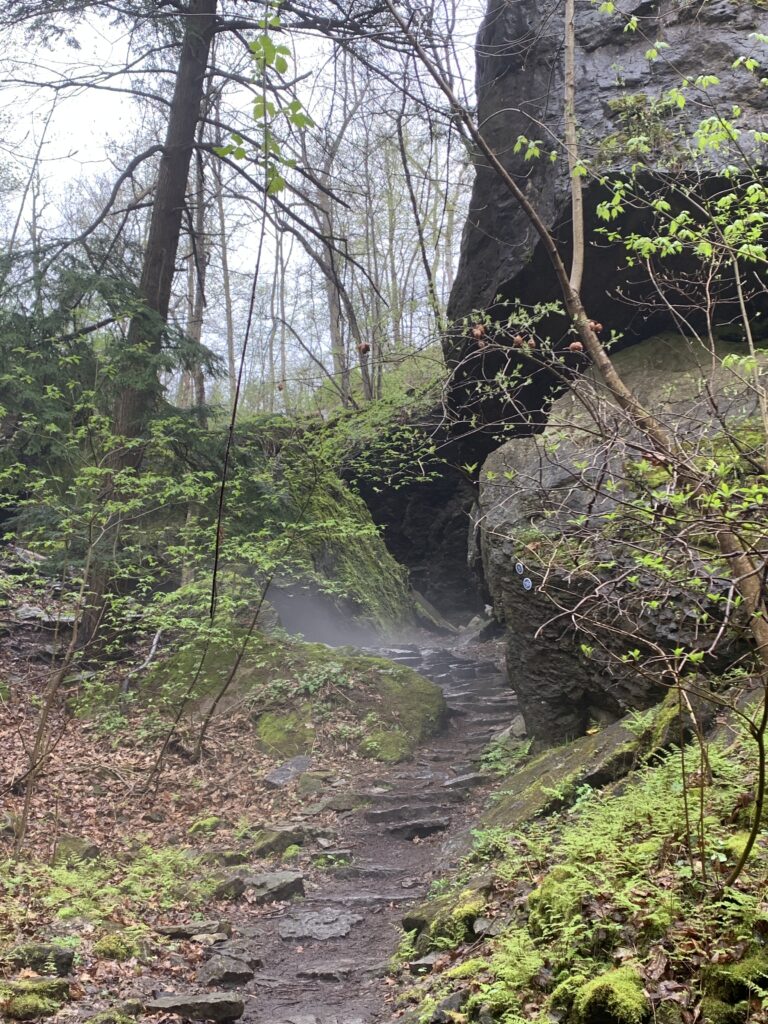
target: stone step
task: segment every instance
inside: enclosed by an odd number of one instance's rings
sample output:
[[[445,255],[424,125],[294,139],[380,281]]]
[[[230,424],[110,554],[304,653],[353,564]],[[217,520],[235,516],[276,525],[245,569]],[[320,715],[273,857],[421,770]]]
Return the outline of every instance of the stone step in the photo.
[[[372,823],[407,822],[423,816],[437,815],[443,808],[440,803],[420,804],[407,804],[364,812],[364,819]]]
[[[489,775],[482,773],[467,773],[469,774],[460,775],[443,783],[443,786],[448,789],[456,789],[465,790],[486,784],[492,780]]]
[[[401,839],[410,840],[416,838],[422,838],[449,829],[450,821],[444,817],[434,819],[420,819],[388,825],[386,832]]]

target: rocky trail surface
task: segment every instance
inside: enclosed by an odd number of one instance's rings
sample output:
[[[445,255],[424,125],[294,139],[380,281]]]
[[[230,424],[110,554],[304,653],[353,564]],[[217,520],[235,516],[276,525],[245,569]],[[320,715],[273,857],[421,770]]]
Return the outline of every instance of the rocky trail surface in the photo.
[[[451,715],[445,729],[407,763],[382,767],[370,778],[358,781],[360,788],[336,794],[339,817],[332,841],[321,836],[322,846],[299,863],[297,871],[280,870],[253,878],[253,868],[235,868],[225,881],[235,899],[222,915],[220,902],[211,916],[226,916],[233,933],[204,947],[206,959],[197,973],[197,981],[196,1006],[183,1005],[180,995],[160,996],[146,1009],[224,1020],[236,1015],[249,1024],[366,1024],[391,1019],[394,1011],[387,1001],[386,969],[399,939],[399,925],[406,908],[423,897],[433,879],[466,852],[480,794],[490,779],[478,767],[478,758],[492,739],[511,724],[516,712],[515,699],[494,661],[472,661],[448,651],[407,648],[376,652],[408,664],[442,686]]]

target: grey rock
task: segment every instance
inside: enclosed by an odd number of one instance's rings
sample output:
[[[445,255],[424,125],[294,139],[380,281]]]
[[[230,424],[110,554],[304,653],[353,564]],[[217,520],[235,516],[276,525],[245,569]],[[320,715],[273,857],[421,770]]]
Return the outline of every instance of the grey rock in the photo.
[[[228,938],[228,932],[222,932],[204,933],[196,933],[190,937],[192,941],[205,946],[211,946],[224,941]]]
[[[144,1008],[149,1012],[164,1012],[195,1020],[221,1022],[236,1020],[243,1015],[245,1006],[244,1000],[228,992],[214,992],[207,994],[191,993],[162,996],[146,1003]]]
[[[584,733],[593,716],[615,721],[632,708],[646,708],[664,696],[665,687],[649,685],[631,666],[620,663],[624,640],[607,630],[601,637],[606,653],[597,645],[588,659],[581,652],[582,637],[564,620],[551,621],[557,609],[542,589],[535,565],[526,560],[526,537],[530,539],[531,523],[555,538],[567,533],[570,521],[590,509],[594,530],[598,516],[611,513],[618,502],[629,497],[625,460],[636,460],[638,437],[631,430],[623,431],[611,454],[591,460],[597,449],[591,420],[585,410],[598,393],[591,374],[586,374],[552,408],[550,425],[535,437],[520,437],[506,443],[486,459],[481,476],[477,512],[484,574],[497,611],[504,618],[507,631],[507,660],[510,682],[518,697],[526,732],[538,741],[552,745]],[[661,336],[615,354],[614,361],[621,376],[642,403],[681,438],[701,435],[701,349],[679,337]],[[669,600],[669,606],[652,612],[641,607],[628,588],[623,593],[623,614],[632,616],[633,629],[648,630],[660,645],[689,647],[702,642],[700,624]],[[752,397],[732,372],[719,366],[707,374],[707,385],[732,428],[753,411]],[[559,603],[576,602],[593,587],[593,579],[553,568],[548,585],[558,591]],[[620,541],[604,539],[606,560],[635,565],[631,552],[623,552]],[[616,482],[616,493],[594,497],[598,473]],[[720,342],[716,352],[723,357],[733,347]],[[739,650],[722,648],[721,655],[738,656]],[[713,638],[718,618],[714,604],[712,608]],[[593,466],[582,479],[578,465]],[[534,582],[528,591],[521,584],[526,577]]]
[[[399,838],[408,840],[425,837],[446,830],[450,824],[449,819],[424,819],[395,823],[388,826],[386,831]]]
[[[488,783],[490,778],[487,774],[474,772],[462,775],[450,779],[443,783],[443,787],[447,789],[462,789],[462,790],[484,785]]]
[[[329,908],[318,911],[298,911],[278,923],[278,933],[281,938],[295,940],[309,939],[324,940],[345,937],[357,923],[363,920],[362,916],[343,909]]]
[[[291,846],[302,845],[308,837],[308,831],[306,827],[300,824],[292,823],[282,823],[271,825],[266,825],[255,833],[252,837],[251,854],[255,857],[264,857],[274,854],[281,854]]]
[[[360,968],[355,961],[349,960],[315,964],[297,972],[297,977],[303,979],[314,979],[326,981],[335,981],[339,982],[348,977]]]
[[[420,975],[431,973],[435,964],[440,958],[442,954],[438,952],[432,952],[418,959],[409,962],[408,967],[411,974]]]
[[[254,874],[248,870],[233,873],[221,879],[216,886],[213,893],[213,898],[233,900],[242,896],[248,891],[250,902],[257,904],[286,900],[296,895],[304,895],[303,876],[299,872],[284,870]]]
[[[254,977],[254,970],[247,964],[242,961],[229,956],[215,956],[201,966],[197,973],[196,979],[200,984],[228,986],[245,984]],[[261,966],[260,960],[257,966]]]
[[[115,1006],[115,1010],[120,1013],[130,1017],[138,1017],[142,1015],[144,1008],[142,1001],[137,998],[129,998],[118,1002]]]
[[[27,943],[11,948],[0,956],[0,964],[13,970],[30,969],[39,974],[45,974],[53,972],[60,977],[65,977],[71,973],[74,956],[74,951],[68,947],[51,943]]]
[[[309,769],[312,764],[312,758],[305,755],[300,755],[290,759],[278,767],[270,771],[264,778],[264,783],[268,788],[277,789],[283,788],[288,785]]]
[[[249,944],[246,939],[240,938],[219,943],[213,953],[214,957],[226,958],[238,961],[255,970],[263,966],[263,962],[253,945]]]
[[[455,1014],[460,1011],[466,998],[466,993],[462,991],[457,991],[439,1001],[430,1019],[433,1024],[452,1024],[455,1020]]]
[[[158,934],[177,939],[186,939],[203,934],[218,933],[225,933],[230,936],[232,929],[230,922],[219,919],[204,919],[179,923],[154,926],[153,930]]]
[[[721,0],[697,8],[683,2],[653,5],[646,0],[628,0],[617,14],[605,15],[587,0],[576,0],[576,113],[583,152],[597,155],[597,169],[621,170],[634,158],[620,149],[600,161],[600,143],[613,133],[626,136],[628,127],[622,119],[621,98],[638,93],[653,99],[709,70],[722,78],[711,94],[712,105],[729,110],[735,90],[747,124],[764,124],[764,100],[758,91],[729,72],[733,61],[749,47],[749,31],[768,32],[768,11],[757,5]],[[507,170],[522,184],[549,228],[559,226],[569,218],[570,200],[567,160],[525,160],[525,147],[516,153],[507,142],[522,135],[541,139],[563,139],[562,105],[564,65],[562,20],[536,0],[487,0],[485,18],[477,36],[476,63],[477,116],[487,142],[501,156]],[[497,295],[529,304],[552,299],[557,285],[541,244],[520,206],[484,161],[479,161],[461,248],[460,261],[447,312],[451,321],[492,306]],[[583,293],[587,309],[598,310],[602,320],[631,335],[656,333],[631,304],[614,293],[619,273],[627,289],[627,267],[610,247],[593,244],[595,194],[587,190],[588,241]],[[672,147],[677,126],[691,130],[702,118],[694,103],[665,121],[665,136]],[[665,60],[647,61],[648,40],[665,39]],[[637,14],[643,32],[624,32],[627,17]],[[666,156],[660,145],[649,160]],[[457,355],[449,342],[449,355]]]

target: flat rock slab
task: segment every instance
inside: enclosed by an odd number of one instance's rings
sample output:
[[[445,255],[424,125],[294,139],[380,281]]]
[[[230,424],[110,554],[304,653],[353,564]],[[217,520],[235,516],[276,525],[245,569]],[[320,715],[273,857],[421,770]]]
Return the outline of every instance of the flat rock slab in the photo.
[[[254,971],[247,963],[229,956],[215,956],[198,970],[196,979],[200,984],[209,985],[220,985],[224,986],[245,984],[254,977]]]
[[[363,814],[366,821],[373,823],[405,822],[412,821],[421,816],[433,814],[443,809],[441,805],[435,804],[420,804],[414,805],[410,804],[367,811]]]
[[[229,922],[218,919],[210,919],[208,920],[198,920],[181,923],[154,926],[153,930],[158,934],[177,939],[190,939],[197,936],[218,933],[224,933],[231,936],[232,927]]]
[[[144,1004],[146,1011],[150,1013],[163,1012],[194,1020],[221,1022],[236,1020],[243,1015],[245,1006],[242,999],[229,992],[215,992],[207,994],[188,993],[163,996]]]
[[[286,900],[294,896],[304,894],[303,876],[298,872],[283,870],[254,875],[237,873],[230,876],[220,882],[214,891],[215,898],[234,899],[248,892],[248,899],[256,905]]]
[[[449,819],[423,819],[397,823],[387,826],[387,832],[399,838],[407,840],[425,837],[446,830],[450,824]]]
[[[265,775],[263,781],[268,788],[279,789],[288,785],[311,767],[312,763],[312,758],[305,755],[299,755],[285,762]]]
[[[313,965],[297,972],[297,978],[303,979],[340,982],[354,973],[360,967],[357,962],[350,960],[339,961]]]
[[[263,966],[263,961],[251,944],[245,938],[239,938],[220,943],[212,953],[212,957],[231,959],[238,961],[255,970]],[[253,931],[260,933],[260,928]]]
[[[363,920],[362,916],[343,909],[326,908],[319,911],[299,911],[279,922],[277,930],[282,939],[309,939],[324,940],[347,936],[354,925]]]
[[[487,784],[490,780],[490,776],[482,773],[468,773],[448,780],[442,784],[445,789],[467,789]]]

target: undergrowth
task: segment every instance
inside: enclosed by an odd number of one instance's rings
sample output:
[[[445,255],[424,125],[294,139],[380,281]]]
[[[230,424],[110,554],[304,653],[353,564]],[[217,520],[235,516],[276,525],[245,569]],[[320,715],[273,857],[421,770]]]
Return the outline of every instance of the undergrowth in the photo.
[[[447,903],[461,898],[460,888],[492,872],[491,893],[481,914],[496,927],[467,934],[429,976],[409,986],[406,1000],[416,1021],[442,1020],[441,1002],[451,995],[452,1020],[515,1023],[524,1020],[566,1020],[571,1024],[638,1024],[651,1018],[681,1022],[764,1021],[768,1007],[768,832],[764,828],[748,866],[735,889],[722,884],[741,849],[745,830],[744,797],[754,780],[753,751],[738,735],[735,740],[712,743],[708,751],[708,774],[697,775],[698,749],[673,750],[603,790],[585,788],[571,809],[513,830],[500,826],[475,832],[475,846],[454,877],[433,888],[445,916]],[[403,961],[411,949],[423,954],[430,945],[429,936],[411,933],[400,954]],[[722,1011],[715,1021],[715,1002]]]
[[[6,860],[0,863],[0,942],[21,930],[30,930],[44,922],[65,931],[68,922],[80,929],[84,921],[96,925],[112,922],[137,922],[149,912],[164,912],[183,906],[194,908],[202,904],[213,889],[215,882],[199,877],[199,860],[183,849],[167,847],[157,849],[144,845],[129,854],[67,864],[52,865],[31,861]]]

